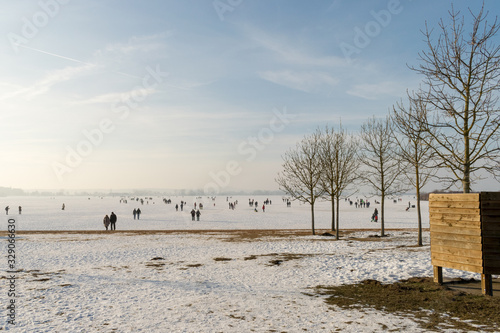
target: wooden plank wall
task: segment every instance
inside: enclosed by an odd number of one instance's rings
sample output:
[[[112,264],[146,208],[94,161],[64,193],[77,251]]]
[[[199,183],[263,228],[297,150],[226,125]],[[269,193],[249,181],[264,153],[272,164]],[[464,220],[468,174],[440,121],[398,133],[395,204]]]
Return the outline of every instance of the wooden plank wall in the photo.
[[[480,193],[472,193],[470,194],[430,194],[429,201],[430,226],[431,238],[431,257],[433,266],[445,267],[479,273],[483,273],[483,248],[482,241],[481,220]]]
[[[482,192],[480,197],[481,205],[482,228],[483,248],[484,274],[500,274],[500,192]]]

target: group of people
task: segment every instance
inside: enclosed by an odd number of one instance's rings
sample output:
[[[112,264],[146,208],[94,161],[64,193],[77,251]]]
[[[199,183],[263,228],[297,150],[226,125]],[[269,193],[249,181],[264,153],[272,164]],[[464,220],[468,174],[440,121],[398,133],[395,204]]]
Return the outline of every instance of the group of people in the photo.
[[[136,217],[138,218],[136,219],[140,219],[140,214],[142,213],[140,209],[141,208],[135,209],[133,211],[133,216],[135,221]]]
[[[111,226],[111,230],[116,230],[116,225],[117,217],[115,213],[113,212],[112,211],[110,216],[106,215],[105,216],[103,220],[103,223],[106,229],[107,231],[109,226],[110,228]]]
[[[354,202],[353,201],[348,198],[346,198],[345,201],[348,201],[351,207],[354,203],[354,204],[356,208],[369,208],[370,206],[370,202],[367,200],[362,199],[358,199]]]
[[[371,222],[378,222],[378,210],[376,207],[372,215]]]
[[[115,213],[114,212],[110,212],[112,213],[108,216],[109,215],[105,215],[104,220],[103,218],[103,223],[106,229],[107,231],[109,226],[110,228],[110,230],[116,230],[116,225],[117,217]],[[140,219],[140,214],[142,213],[140,209],[141,208],[138,208],[133,210],[133,216],[135,221],[136,217],[138,219]]]
[[[10,209],[10,207],[8,206],[5,207],[6,214],[7,216]],[[18,208],[19,214],[23,213],[22,212],[22,208],[20,205]]]
[[[200,219],[200,217],[201,213],[199,209],[195,211],[194,207],[191,211],[192,221],[195,221],[195,215],[198,222]]]

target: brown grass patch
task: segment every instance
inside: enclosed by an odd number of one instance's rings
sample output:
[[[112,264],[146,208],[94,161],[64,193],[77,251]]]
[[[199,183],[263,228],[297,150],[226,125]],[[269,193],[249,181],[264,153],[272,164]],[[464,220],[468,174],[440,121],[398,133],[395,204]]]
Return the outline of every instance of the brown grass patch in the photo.
[[[353,308],[361,310],[368,307],[387,312],[410,317],[418,323],[425,330],[437,330],[453,328],[459,330],[477,330],[477,325],[481,325],[481,331],[498,331],[500,323],[500,298],[496,297],[468,294],[451,290],[448,286],[435,284],[432,278],[412,278],[392,284],[383,284],[374,280],[365,280],[358,284],[333,287],[325,286],[319,286],[315,289],[318,294],[327,296],[326,303],[348,309]]]
[[[35,230],[31,231],[23,230],[18,230],[16,234],[23,235],[32,235],[46,234],[63,235],[67,236],[72,235],[98,235],[125,236],[148,235],[198,235],[212,237],[222,241],[233,242],[248,242],[268,240],[271,241],[278,241],[313,235],[311,229],[244,229],[242,230],[118,230],[114,231],[96,230],[69,230]],[[339,238],[344,240],[365,241],[391,241],[390,237],[377,237],[376,234],[381,230],[377,229],[347,229],[339,231]],[[336,241],[335,232],[328,229],[316,229],[316,237],[307,239],[313,241]],[[370,231],[374,232],[373,237],[359,238],[350,238],[349,235],[355,232],[360,232],[363,231]],[[386,229],[386,232],[395,231],[416,231],[416,229]],[[84,237],[86,238],[76,240],[81,241],[91,241],[98,238]],[[0,236],[8,235],[6,231],[0,231]],[[65,238],[66,241],[74,241],[76,239]]]
[[[154,268],[163,268],[164,265],[165,267],[165,263],[159,262],[148,262],[144,265],[147,267]]]
[[[230,261],[234,259],[223,257],[217,257],[212,259],[215,261],[223,261],[221,262]]]

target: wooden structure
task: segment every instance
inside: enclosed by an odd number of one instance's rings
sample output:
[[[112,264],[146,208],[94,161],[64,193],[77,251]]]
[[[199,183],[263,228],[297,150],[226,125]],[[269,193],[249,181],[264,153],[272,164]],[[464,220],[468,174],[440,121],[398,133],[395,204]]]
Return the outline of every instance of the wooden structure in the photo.
[[[431,242],[431,257],[434,270],[434,282],[443,283],[442,267],[468,271],[481,274],[482,294],[492,295],[492,274],[500,274],[500,192],[483,192],[479,193],[457,194],[430,194],[429,203]]]

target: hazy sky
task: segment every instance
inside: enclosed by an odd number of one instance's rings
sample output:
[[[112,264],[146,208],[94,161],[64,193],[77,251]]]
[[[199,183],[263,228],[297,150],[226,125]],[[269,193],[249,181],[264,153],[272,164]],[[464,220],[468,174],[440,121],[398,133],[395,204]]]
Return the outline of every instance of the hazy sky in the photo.
[[[446,18],[452,1],[420,0],[303,1],[289,0],[188,0],[178,1],[84,0],[38,0],[34,1],[3,1],[0,22],[3,38],[0,55],[1,159],[0,186],[34,189],[60,189],[201,188],[237,190],[277,190],[274,179],[281,166],[283,152],[319,126],[341,124],[352,131],[357,131],[361,123],[373,115],[384,117],[392,105],[405,95],[406,89],[415,89],[422,79],[406,67],[417,64],[418,52],[425,48],[421,31],[427,22],[433,28],[441,17]],[[467,6],[479,7],[481,1],[453,1],[455,8],[467,12]],[[494,15],[500,12],[500,2],[487,0],[486,7]]]

